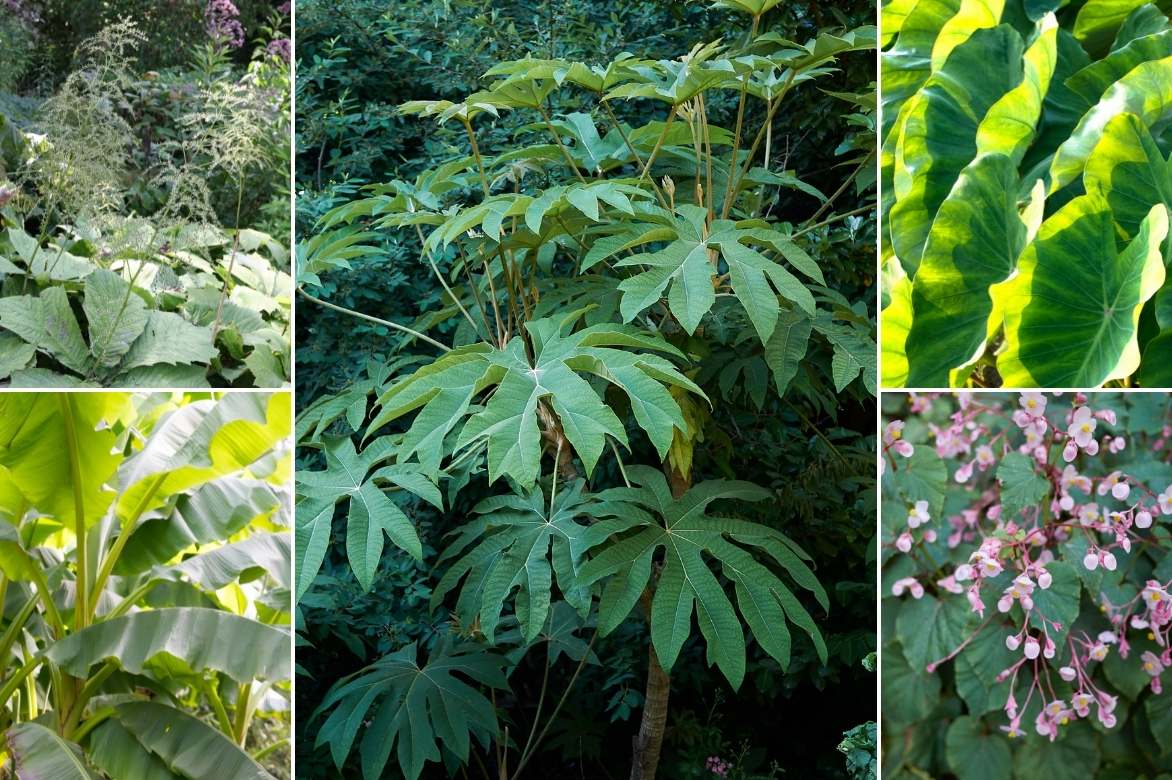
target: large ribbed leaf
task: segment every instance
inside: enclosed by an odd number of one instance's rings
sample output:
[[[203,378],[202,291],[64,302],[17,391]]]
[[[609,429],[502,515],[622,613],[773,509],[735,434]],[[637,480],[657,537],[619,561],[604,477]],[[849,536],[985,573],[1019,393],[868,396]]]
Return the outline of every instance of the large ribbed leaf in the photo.
[[[649,467],[628,467],[628,477],[640,487],[611,489],[601,494],[602,498],[640,504],[659,517],[626,516],[592,526],[585,539],[592,552],[580,571],[579,581],[583,586],[609,577],[599,608],[600,633],[610,631],[624,619],[649,584],[657,551],[663,552],[652,600],[651,633],[657,656],[665,669],[670,670],[691,633],[693,612],[707,642],[709,663],[715,663],[736,689],[745,673],[745,640],[742,625],[724,586],[710,568],[714,563],[735,588],[739,610],[759,644],[785,668],[789,664],[790,642],[787,619],[808,633],[822,659],[827,649],[811,616],[771,567],[780,567],[802,587],[812,591],[823,608],[829,607],[826,594],[805,562],[806,554],[782,533],[764,525],[708,514],[708,506],[718,499],[765,500],[773,494],[751,483],[714,480],[697,484],[679,498],[673,498],[663,473]]]
[[[171,561],[181,552],[195,545],[204,545],[228,539],[257,521],[270,517],[279,510],[283,495],[266,482],[235,476],[228,476],[209,482],[179,496],[173,508],[143,522],[134,530],[119,559],[114,572],[120,575],[136,574]]]
[[[507,475],[526,488],[537,482],[543,449],[542,429],[555,421],[590,475],[601,456],[608,436],[627,446],[625,428],[586,377],[594,375],[623,390],[631,401],[632,414],[662,456],[666,455],[675,429],[688,430],[679,406],[664,385],[678,387],[702,396],[703,392],[658,351],[682,359],[682,354],[662,338],[626,325],[598,325],[571,332],[580,311],[558,319],[546,318],[525,323],[533,343],[535,355],[529,358],[523,338],[515,337],[499,350],[483,344],[451,352],[390,388],[378,401],[381,411],[367,430],[374,431],[386,423],[420,409],[396,450],[399,464],[414,455],[425,473],[438,477],[440,460],[448,453],[447,435],[463,422],[454,446],[458,450],[486,444],[490,481]],[[495,388],[480,411],[471,413],[473,399],[489,388]]]
[[[98,780],[96,774],[91,771],[77,746],[61,738],[53,731],[35,722],[24,722],[11,727],[5,734],[7,749],[13,760],[15,774],[18,780]]]
[[[505,657],[471,645],[452,647],[445,644],[432,651],[425,664],[419,662],[417,647],[413,643],[336,682],[310,720],[332,710],[318,732],[315,746],[329,745],[335,764],[341,770],[361,727],[366,727],[359,749],[364,780],[377,780],[383,773],[392,751],[396,750],[398,767],[408,780],[417,780],[427,762],[441,761],[440,745],[466,762],[473,734],[483,745],[497,735],[498,727],[494,704],[473,685],[478,684],[498,689],[506,688]]]
[[[95,663],[110,659],[116,660],[121,668],[135,674],[143,673],[150,660],[163,653],[179,658],[194,670],[211,669],[222,672],[241,683],[257,680],[287,680],[290,675],[290,637],[286,631],[226,612],[203,608],[167,608],[133,613],[104,621],[67,636],[50,647],[47,654],[52,661],[75,676],[84,676]]]
[[[1107,203],[1100,195],[1092,194],[1076,198],[1043,223],[1036,239],[1024,252],[1018,266],[1018,274],[994,294],[1004,303],[1006,350],[999,356],[997,365],[1007,387],[1071,387],[1097,386],[1108,380],[1128,376],[1138,367],[1140,356],[1136,335],[1141,306],[1162,286],[1165,276],[1161,247],[1168,230],[1168,211],[1162,204],[1152,207],[1136,236],[1122,252],[1116,250],[1114,221]]]
[[[639,507],[619,501],[608,501],[583,493],[582,481],[560,487],[552,505],[539,488],[530,493],[493,496],[483,500],[473,509],[476,519],[462,524],[440,558],[441,562],[458,557],[448,569],[432,593],[433,610],[463,580],[456,611],[463,625],[479,624],[480,629],[492,643],[506,601],[516,589],[515,608],[526,643],[535,640],[549,617],[555,577],[562,598],[584,614],[590,608],[590,591],[578,584],[577,577],[585,551],[585,535],[591,519],[646,516]]]
[[[303,593],[321,565],[322,539],[328,539],[334,505],[348,498],[348,514],[346,548],[351,567],[363,589],[370,589],[384,546],[384,534],[398,547],[418,560],[422,560],[422,545],[414,526],[404,512],[384,492],[374,480],[383,479],[407,488],[429,500],[442,510],[438,490],[426,477],[408,468],[394,466],[383,469],[368,478],[370,470],[390,456],[391,451],[379,442],[358,454],[350,437],[324,439],[325,471],[299,471],[297,477],[300,493],[306,498],[297,506],[298,526],[297,539],[299,594]],[[321,530],[306,536],[304,530],[306,521],[325,524]]]
[[[1127,112],[1111,118],[1087,162],[1083,178],[1086,191],[1099,193],[1105,198],[1115,221],[1127,237],[1135,236],[1153,205],[1160,204],[1172,209],[1172,158],[1165,160],[1146,126],[1138,116]]]
[[[140,503],[149,508],[160,505],[170,496],[251,466],[278,446],[291,432],[290,394],[229,393],[217,401],[196,401],[171,412],[157,423],[144,447],[125,461],[118,470],[119,495],[116,506],[120,515],[129,515]]]
[[[87,320],[90,338],[90,349],[98,366],[104,369],[117,365],[147,326],[148,314],[145,302],[131,291],[130,285],[117,274],[101,268],[86,277],[83,305]]]
[[[153,702],[132,702],[116,705],[114,717],[136,741],[174,772],[184,777],[193,779],[214,778],[218,780],[274,780],[272,776],[222,733],[196,718],[172,707]],[[98,738],[96,732],[90,740]]]
[[[181,780],[181,776],[174,774],[161,759],[145,748],[117,718],[109,718],[92,731],[88,745],[88,757],[93,764],[111,778],[133,778],[137,780]]]
[[[268,574],[279,587],[289,588],[292,562],[291,541],[289,533],[261,533],[187,558],[183,562],[164,570],[163,574],[184,577],[210,590],[217,590],[236,580],[247,580]]]
[[[949,372],[972,361],[983,351],[992,301],[988,287],[1009,277],[1026,242],[1026,229],[1017,212],[1018,178],[1011,159],[1003,154],[981,155],[964,170],[937,215],[912,287],[912,322],[905,346],[909,370],[905,383],[912,388],[949,386]]]
[[[69,303],[67,293],[63,287],[50,287],[39,296],[12,296],[0,298],[0,327],[11,331],[42,352],[52,357],[66,367],[80,374],[86,374],[94,361],[82,336],[81,329]]]
[[[69,451],[76,447],[81,470],[77,477],[86,524],[92,524],[105,513],[114,496],[104,485],[114,474],[120,459],[113,451],[116,438],[108,424],[128,402],[126,396],[102,393],[57,394],[7,393],[0,396],[0,465],[7,468],[12,485],[24,496],[29,506],[70,524],[75,515],[74,479]],[[67,427],[62,405],[67,404],[72,411],[73,425]]]

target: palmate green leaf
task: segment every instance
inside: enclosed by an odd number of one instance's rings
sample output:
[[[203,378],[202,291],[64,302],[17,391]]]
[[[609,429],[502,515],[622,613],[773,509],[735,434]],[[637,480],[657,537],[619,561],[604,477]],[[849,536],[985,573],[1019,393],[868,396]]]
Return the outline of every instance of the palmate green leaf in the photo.
[[[649,98],[678,106],[706,90],[724,83],[734,84],[739,89],[739,81],[735,79],[735,71],[732,63],[727,59],[716,57],[723,47],[719,41],[705,44],[697,44],[687,56],[674,60],[661,60],[632,64],[627,68],[629,81],[608,91],[603,100]]]
[[[478,625],[490,643],[494,641],[503,606],[516,588],[515,608],[524,642],[531,643],[541,632],[550,613],[554,582],[565,601],[584,615],[590,608],[590,590],[579,585],[578,576],[586,549],[586,534],[590,522],[618,516],[649,518],[641,508],[621,501],[607,501],[583,492],[583,481],[559,487],[552,506],[540,488],[528,494],[513,494],[488,497],[472,509],[477,518],[462,525],[439,559],[441,563],[455,558],[435,588],[431,600],[433,610],[463,581],[456,611],[464,626]]]
[[[97,775],[91,770],[77,746],[63,739],[53,731],[35,722],[25,722],[12,726],[5,734],[7,749],[13,760],[15,775],[20,780],[98,780]]]
[[[718,499],[765,500],[773,494],[751,483],[714,480],[698,484],[678,498],[673,498],[662,472],[638,465],[627,469],[629,479],[640,487],[612,489],[599,495],[604,499],[636,503],[657,514],[660,522],[625,516],[593,526],[587,536],[591,556],[580,572],[579,582],[584,586],[609,577],[599,608],[600,634],[610,631],[627,616],[649,583],[656,552],[662,548],[662,562],[652,601],[651,634],[658,659],[669,671],[692,632],[692,612],[707,642],[709,663],[715,663],[736,689],[745,673],[745,641],[741,623],[725,589],[710,568],[710,560],[734,584],[739,610],[761,646],[786,669],[790,654],[789,620],[810,636],[821,658],[826,659],[826,648],[814,620],[769,565],[778,565],[803,588],[810,590],[825,609],[828,605],[827,596],[804,561],[807,555],[781,532],[751,522],[709,515],[708,506]]]
[[[311,717],[311,722],[332,709],[316,736],[315,748],[328,744],[336,766],[341,769],[351,751],[360,728],[366,727],[359,748],[364,780],[380,779],[393,749],[396,753],[398,767],[408,780],[417,780],[427,762],[440,762],[442,755],[440,747],[467,762],[473,735],[484,745],[498,734],[498,725],[494,705],[475,685],[506,690],[505,657],[472,645],[452,646],[445,642],[431,652],[426,662],[420,663],[416,644],[409,645],[336,682]]]
[[[195,717],[172,707],[154,702],[129,702],[115,705],[114,717],[135,740],[174,772],[186,778],[214,778],[226,780],[274,780],[272,776],[222,733]],[[91,742],[99,737],[96,731],[91,737]]]
[[[911,324],[903,351],[908,364],[907,387],[939,387],[950,385],[950,372],[973,361],[984,349],[993,302],[988,288],[1009,277],[1026,242],[1026,228],[1019,215],[1017,205],[1018,177],[1011,159],[1003,154],[980,155],[962,171],[949,195],[941,205],[931,229],[922,260],[911,288]],[[893,300],[892,306],[903,305]]]
[[[1005,454],[995,473],[1001,486],[999,497],[1002,509],[1002,516],[1009,520],[1016,520],[1021,511],[1029,507],[1037,507],[1048,492],[1050,486],[1047,478],[1035,472],[1034,459],[1019,452]]]
[[[534,484],[540,472],[542,426],[554,419],[589,474],[600,459],[608,435],[626,447],[626,429],[585,377],[596,376],[626,392],[635,418],[663,458],[671,444],[674,429],[688,430],[681,409],[666,387],[678,387],[705,398],[702,391],[665,358],[651,351],[682,358],[682,354],[661,338],[628,326],[601,324],[571,332],[582,311],[557,318],[545,318],[525,323],[536,355],[529,359],[523,339],[515,336],[501,350],[484,343],[454,350],[392,387],[378,399],[379,413],[367,430],[374,432],[386,423],[420,409],[396,450],[397,463],[416,457],[423,473],[438,478],[440,462],[447,453],[446,436],[463,423],[455,442],[456,451],[486,443],[490,481],[507,474],[525,489]],[[473,400],[489,388],[494,388],[481,410],[472,413]]]
[[[954,721],[948,728],[946,736],[946,753],[948,762],[959,780],[1000,780],[1012,775],[1012,756],[1008,740],[1000,731],[991,730],[976,718],[965,716]]]
[[[164,653],[179,659],[196,671],[210,669],[222,672],[238,682],[246,683],[256,680],[289,680],[291,671],[290,636],[284,630],[216,609],[179,607],[142,611],[106,620],[71,634],[53,644],[47,651],[48,659],[75,676],[84,677],[95,663],[115,659],[121,668],[134,674],[143,674],[152,658]]]
[[[350,437],[328,438],[323,439],[326,469],[322,471],[302,471],[297,474],[298,492],[307,499],[298,505],[297,553],[299,577],[298,595],[302,595],[320,566],[322,534],[327,538],[334,505],[348,498],[347,555],[353,572],[364,589],[370,589],[384,548],[384,533],[399,548],[418,560],[422,560],[422,545],[415,527],[407,516],[376,484],[375,479],[381,477],[408,489],[442,508],[442,502],[433,483],[418,474],[412,479],[409,468],[395,467],[368,477],[368,473],[391,454],[385,446],[375,445],[358,454]]]
[[[1018,264],[1018,276],[998,287],[994,295],[1004,310],[1006,350],[998,356],[997,365],[1006,387],[1043,387],[1098,386],[1109,380],[1129,376],[1138,367],[1140,356],[1136,335],[1141,307],[1163,284],[1165,277],[1161,245],[1168,232],[1168,211],[1162,204],[1152,207],[1137,235],[1122,252],[1116,251],[1114,223],[1108,205],[1100,195],[1090,194],[1074,199],[1043,223],[1037,237],[1026,249]],[[1070,263],[1071,257],[1081,258],[1081,263]]]
[[[800,280],[780,265],[766,258],[745,243],[772,245],[780,241],[796,249],[782,234],[775,237],[768,231],[757,228],[739,228],[731,220],[716,220],[705,230],[703,208],[680,205],[674,225],[675,239],[660,251],[637,255],[618,261],[616,267],[645,266],[644,270],[623,280],[619,287],[623,292],[621,310],[628,323],[645,309],[658,303],[666,292],[669,308],[686,332],[694,333],[703,317],[716,302],[714,279],[719,271],[718,260],[726,264],[732,290],[748,315],[763,343],[768,341],[776,325],[780,309],[778,295],[793,303],[812,317],[815,311],[814,297]]]

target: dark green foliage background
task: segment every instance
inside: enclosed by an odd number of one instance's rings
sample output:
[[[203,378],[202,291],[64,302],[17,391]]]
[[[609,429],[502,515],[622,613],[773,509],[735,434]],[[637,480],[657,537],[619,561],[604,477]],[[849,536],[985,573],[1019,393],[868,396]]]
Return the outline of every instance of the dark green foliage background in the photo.
[[[847,762],[837,748],[845,731],[875,716],[875,677],[861,662],[875,647],[874,574],[874,401],[857,381],[840,395],[812,366],[802,369],[782,400],[771,389],[761,411],[746,398],[740,381],[716,402],[704,443],[696,445],[696,480],[722,476],[750,480],[778,491],[781,503],[749,515],[751,520],[779,525],[812,555],[833,603],[829,617],[818,615],[832,657],[823,667],[808,640],[797,636],[789,674],[751,644],[748,675],[738,694],[707,666],[701,645],[690,641],[672,674],[671,712],[660,777],[711,778],[705,759],[717,755],[736,764],[736,777],[769,777],[772,761],[784,767],[786,777],[848,777]],[[481,0],[301,0],[298,4],[297,150],[298,230],[305,237],[325,211],[352,198],[367,183],[414,176],[420,171],[467,150],[460,130],[396,115],[395,106],[412,99],[459,99],[476,88],[478,76],[499,60],[551,54],[599,63],[623,51],[663,58],[679,57],[699,42],[743,35],[743,17],[702,4],[648,0],[485,2]],[[344,522],[339,523],[320,577],[301,601],[299,627],[313,646],[298,653],[297,712],[307,718],[333,681],[411,640],[432,638],[448,616],[427,609],[437,575],[398,552],[384,554],[373,588],[364,595],[344,559]],[[530,771],[533,777],[625,777],[629,769],[631,736],[637,731],[646,666],[646,624],[632,619],[593,648],[605,665],[587,665]],[[326,394],[337,393],[397,353],[403,343],[385,329],[301,301],[297,310],[297,390],[299,411]],[[315,295],[375,316],[406,323],[438,304],[440,292],[408,232],[384,233],[383,254],[356,263],[353,271],[325,275]],[[810,87],[799,91],[774,122],[774,163],[830,194],[851,170],[837,167],[836,149],[850,131],[841,119],[847,105]],[[808,248],[824,270],[829,284],[850,300],[873,300],[875,229],[865,217],[822,231]],[[765,17],[769,28],[803,42],[821,26],[874,24],[874,3],[846,0],[833,8],[814,2],[785,3]],[[496,701],[511,734],[528,731],[541,681],[544,652],[530,651],[510,678],[511,694]],[[402,505],[420,528],[425,561],[434,561],[444,533],[462,521],[473,502],[468,494],[445,518],[427,506]],[[339,777],[326,753],[314,751],[303,720],[296,733],[300,778]],[[821,85],[827,89],[864,92],[876,76],[861,54],[845,61],[855,69]],[[773,217],[801,221],[818,209],[815,199],[788,190],[772,208]],[[517,118],[478,127],[485,153],[510,145]],[[551,668],[550,696],[561,696],[575,665],[564,658]],[[613,108],[627,121],[647,122],[650,104],[618,102]],[[731,127],[735,94],[710,107],[716,123]],[[735,334],[709,333],[706,349],[717,353]],[[861,205],[851,189],[834,204],[839,214]],[[813,345],[808,363],[829,364],[829,355]],[[320,468],[313,453],[298,468]],[[424,777],[447,776],[433,763]],[[397,354],[432,353],[409,345]],[[651,453],[636,453],[635,462],[648,462]]]

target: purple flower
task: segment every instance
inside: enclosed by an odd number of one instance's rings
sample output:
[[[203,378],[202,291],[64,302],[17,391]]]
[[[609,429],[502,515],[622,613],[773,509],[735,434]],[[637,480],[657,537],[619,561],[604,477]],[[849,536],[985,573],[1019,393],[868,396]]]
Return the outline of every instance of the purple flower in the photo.
[[[270,42],[266,48],[266,50],[269,55],[281,58],[286,64],[290,62],[292,49],[290,40],[286,38],[280,38]]]
[[[233,49],[240,48],[244,43],[244,30],[239,20],[239,11],[231,0],[209,0],[205,10],[205,23],[208,36],[217,44],[223,45]]]
[[[290,14],[291,8],[291,0],[287,0],[278,6],[277,10],[281,15],[286,16]]]

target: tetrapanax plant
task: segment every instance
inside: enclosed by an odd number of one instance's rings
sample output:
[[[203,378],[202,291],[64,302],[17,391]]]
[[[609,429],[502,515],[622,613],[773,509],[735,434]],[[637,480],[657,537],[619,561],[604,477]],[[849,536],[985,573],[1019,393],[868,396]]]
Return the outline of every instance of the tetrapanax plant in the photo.
[[[1172,583],[1172,543],[1162,518],[1172,514],[1172,467],[1168,452],[1169,406],[1165,395],[1149,395],[1130,402],[1119,394],[1014,394],[911,395],[908,410],[886,422],[883,447],[885,580],[892,602],[894,632],[884,638],[900,659],[887,668],[885,690],[895,685],[900,663],[917,682],[953,665],[956,691],[974,717],[986,716],[1011,739],[1033,732],[1053,742],[1088,717],[1107,730],[1145,710],[1159,742],[1167,742],[1158,717],[1169,707],[1162,699],[1162,675],[1172,660],[1170,587]],[[956,759],[972,746],[966,725],[958,730]],[[909,712],[900,706],[894,720],[900,723]],[[1009,751],[994,739],[992,752]]]
[[[850,148],[849,174],[830,198],[775,164],[772,120],[802,84],[833,75],[838,58],[874,47],[874,30],[828,31],[802,44],[762,29],[766,5],[736,8],[750,15],[748,35],[734,43],[699,43],[677,59],[643,59],[626,53],[604,64],[536,57],[498,63],[487,72],[481,89],[456,100],[410,101],[401,111],[454,129],[463,145],[454,158],[405,180],[372,185],[358,198],[328,212],[298,253],[299,290],[306,299],[392,330],[442,353],[417,365],[400,361],[358,395],[333,397],[307,417],[303,446],[323,450],[326,468],[300,474],[298,525],[299,594],[311,587],[331,537],[335,503],[347,503],[346,554],[363,588],[370,585],[387,536],[406,553],[423,558],[420,537],[403,524],[409,492],[452,513],[468,493],[489,491],[470,519],[437,553],[443,573],[432,599],[437,609],[456,592],[454,629],[489,646],[504,644],[502,624],[517,621],[508,641],[529,648],[560,614],[604,636],[640,612],[650,623],[645,707],[632,759],[632,777],[654,778],[664,736],[672,671],[686,643],[702,636],[708,657],[735,689],[746,675],[747,633],[785,669],[790,661],[792,623],[824,662],[826,651],[817,623],[791,589],[793,582],[829,607],[804,552],[777,529],[742,519],[744,502],[777,501],[775,492],[745,482],[697,479],[693,466],[717,391],[728,395],[727,382],[700,387],[696,361],[706,353],[728,358],[714,333],[739,332],[737,364],[760,407],[768,393],[784,394],[799,370],[808,371],[830,399],[858,380],[861,394],[875,389],[874,341],[865,302],[853,303],[828,287],[821,268],[804,247],[827,226],[872,209],[869,204],[831,215],[833,201],[871,164],[873,150]],[[377,240],[400,229],[417,238],[422,262],[443,290],[442,307],[407,326],[329,303],[326,275],[378,254]],[[379,777],[397,738],[401,770],[414,780],[427,759],[468,758],[468,733],[484,734],[464,722],[405,748],[399,722],[424,717],[423,708],[391,692],[388,708],[371,722],[358,749],[366,778]],[[333,760],[343,768],[369,699],[354,702],[355,682],[343,681],[321,707]],[[491,734],[501,776],[520,774],[545,734],[535,727],[513,763],[509,737]],[[481,146],[491,122],[510,111],[525,118],[514,147],[491,155]],[[784,222],[767,210],[780,189],[820,203]],[[374,681],[416,655],[409,647],[354,678]],[[633,126],[619,119],[621,101],[641,101],[654,119]],[[362,445],[321,434],[344,413]],[[725,99],[735,105],[726,128],[716,124],[711,104]],[[575,111],[551,110],[554,95]]]

